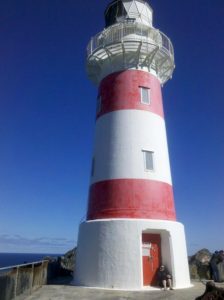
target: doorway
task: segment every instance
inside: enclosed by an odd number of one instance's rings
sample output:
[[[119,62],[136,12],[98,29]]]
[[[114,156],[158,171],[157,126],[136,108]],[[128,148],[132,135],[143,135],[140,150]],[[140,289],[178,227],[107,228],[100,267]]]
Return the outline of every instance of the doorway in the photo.
[[[157,285],[156,274],[157,270],[161,264],[161,236],[158,234],[143,233],[142,236],[142,255],[143,277],[143,284],[144,286],[151,285],[149,286]]]

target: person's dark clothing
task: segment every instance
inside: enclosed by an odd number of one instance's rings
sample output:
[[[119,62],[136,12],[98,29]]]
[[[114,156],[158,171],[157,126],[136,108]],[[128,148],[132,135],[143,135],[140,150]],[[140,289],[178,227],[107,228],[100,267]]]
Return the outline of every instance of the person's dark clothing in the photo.
[[[157,277],[158,281],[160,286],[163,286],[163,280],[171,279],[171,275],[169,273],[166,269],[162,270],[158,270]]]

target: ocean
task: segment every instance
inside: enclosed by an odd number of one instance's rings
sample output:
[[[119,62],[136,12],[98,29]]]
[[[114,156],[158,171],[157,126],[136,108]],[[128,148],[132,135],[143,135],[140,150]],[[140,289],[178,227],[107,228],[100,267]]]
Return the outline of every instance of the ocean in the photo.
[[[43,254],[37,253],[39,254],[23,253],[0,253],[0,268],[4,267],[13,266],[15,265],[27,263],[39,261],[48,256],[53,257],[57,257],[62,255],[60,254]]]

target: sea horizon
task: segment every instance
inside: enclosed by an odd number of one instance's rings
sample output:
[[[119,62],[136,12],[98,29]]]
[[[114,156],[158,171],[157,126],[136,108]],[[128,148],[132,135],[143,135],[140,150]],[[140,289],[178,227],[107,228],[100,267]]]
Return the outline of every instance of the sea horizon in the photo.
[[[48,256],[55,257],[61,256],[63,254],[47,253],[26,253],[8,252],[0,252],[0,268],[9,267],[23,264],[28,263],[30,263],[43,260],[44,258]]]

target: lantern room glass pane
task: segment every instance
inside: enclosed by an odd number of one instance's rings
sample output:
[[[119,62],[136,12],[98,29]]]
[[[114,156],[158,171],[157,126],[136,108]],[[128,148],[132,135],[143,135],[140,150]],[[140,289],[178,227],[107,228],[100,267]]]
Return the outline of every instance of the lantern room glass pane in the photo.
[[[109,8],[105,11],[105,19],[106,27],[108,27],[122,20],[125,20],[127,13],[125,9],[122,1],[120,0],[114,0],[109,4]]]

